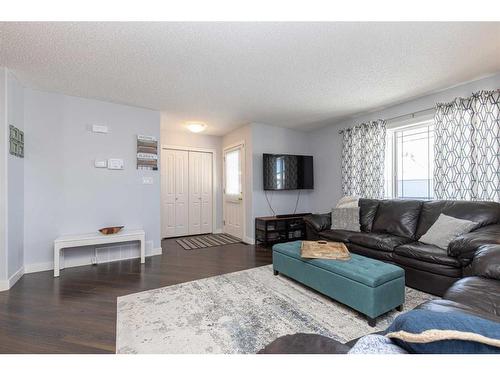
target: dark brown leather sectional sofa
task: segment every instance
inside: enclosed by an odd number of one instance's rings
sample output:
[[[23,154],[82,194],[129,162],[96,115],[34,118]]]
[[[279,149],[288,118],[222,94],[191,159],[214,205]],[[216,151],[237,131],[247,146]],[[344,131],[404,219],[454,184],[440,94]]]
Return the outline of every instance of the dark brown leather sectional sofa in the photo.
[[[361,233],[343,230],[331,230],[331,213],[305,216],[307,239],[323,239],[344,242],[351,252],[396,264],[405,269],[406,284],[411,287],[440,296],[451,293],[453,289],[448,290],[455,282],[465,277],[473,275],[473,261],[477,255],[478,249],[483,245],[500,244],[500,204],[493,202],[453,201],[438,200],[432,201],[359,199]],[[478,226],[475,230],[452,241],[446,250],[417,241],[432,225],[441,213],[458,218],[477,222]],[[453,287],[460,287],[460,282]]]
[[[477,251],[471,264],[471,271],[474,276],[465,277],[454,283],[445,293],[442,299],[438,299],[427,302],[416,308],[444,312],[460,312],[474,315],[500,323],[500,245],[483,245]]]

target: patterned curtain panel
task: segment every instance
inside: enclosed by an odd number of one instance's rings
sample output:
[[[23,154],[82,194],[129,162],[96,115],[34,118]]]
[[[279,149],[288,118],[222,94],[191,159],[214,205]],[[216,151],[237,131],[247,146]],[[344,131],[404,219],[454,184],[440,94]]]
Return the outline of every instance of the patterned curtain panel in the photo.
[[[465,99],[461,98],[447,104],[438,104],[435,117],[435,152],[434,191],[435,199],[500,201],[500,90],[494,91],[483,91]]]
[[[384,198],[384,168],[385,150],[386,130],[385,121],[379,120],[368,123],[363,123],[351,128],[345,129],[340,131],[343,137],[342,150],[342,187],[344,196],[351,196],[355,195],[367,198]]]

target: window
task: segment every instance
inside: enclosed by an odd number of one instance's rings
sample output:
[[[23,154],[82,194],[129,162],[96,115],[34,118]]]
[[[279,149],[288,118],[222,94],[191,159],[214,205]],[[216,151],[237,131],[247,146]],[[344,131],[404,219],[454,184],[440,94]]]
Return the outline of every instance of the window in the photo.
[[[385,171],[385,193],[387,198],[424,199],[433,199],[433,193],[434,145],[434,120],[418,121],[414,120],[413,122],[387,129]]]
[[[240,155],[242,149],[239,148],[226,152],[225,157],[225,178],[226,176],[225,193],[227,195],[236,196],[240,196],[242,191],[241,182],[241,176]]]

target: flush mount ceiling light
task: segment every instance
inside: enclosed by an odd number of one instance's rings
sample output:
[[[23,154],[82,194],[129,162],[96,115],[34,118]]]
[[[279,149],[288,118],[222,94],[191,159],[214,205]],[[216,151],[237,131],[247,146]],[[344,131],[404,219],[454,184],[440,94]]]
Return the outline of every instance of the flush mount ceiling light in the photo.
[[[186,127],[192,132],[197,133],[201,132],[205,130],[207,126],[205,123],[199,122],[190,122],[186,124]]]

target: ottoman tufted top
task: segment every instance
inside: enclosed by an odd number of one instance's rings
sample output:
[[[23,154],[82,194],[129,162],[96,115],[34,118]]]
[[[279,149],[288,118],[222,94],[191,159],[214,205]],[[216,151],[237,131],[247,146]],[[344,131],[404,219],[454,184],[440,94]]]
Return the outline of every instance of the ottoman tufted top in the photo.
[[[273,252],[277,252],[300,260],[315,266],[336,274],[358,282],[370,287],[376,287],[390,281],[404,276],[404,270],[400,267],[377,260],[369,258],[356,254],[351,253],[351,259],[347,261],[324,259],[309,259],[301,258],[300,253],[301,241],[292,241],[294,242],[281,243],[273,246]]]

